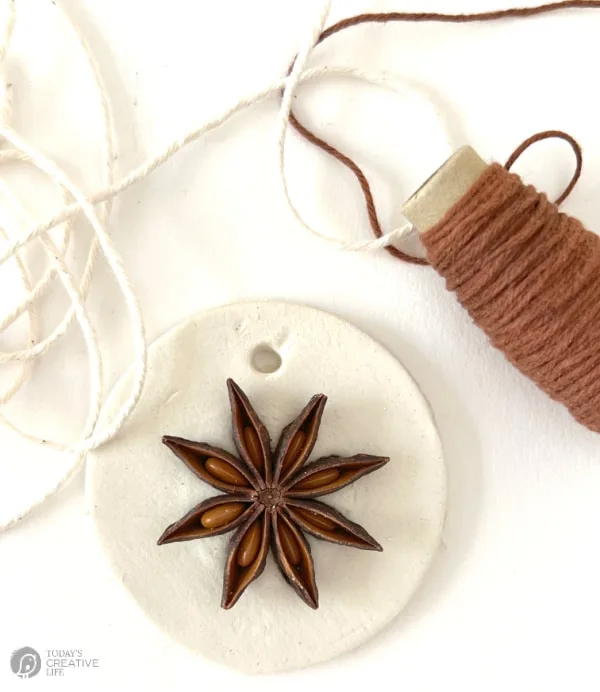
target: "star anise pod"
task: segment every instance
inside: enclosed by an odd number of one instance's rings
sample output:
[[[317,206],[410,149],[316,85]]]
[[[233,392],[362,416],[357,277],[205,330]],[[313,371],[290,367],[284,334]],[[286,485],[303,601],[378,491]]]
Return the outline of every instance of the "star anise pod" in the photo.
[[[303,532],[327,541],[361,549],[382,551],[380,544],[362,528],[331,507],[314,499],[333,493],[388,463],[388,458],[360,454],[350,457],[331,456],[306,464],[316,442],[326,397],[321,394],[313,396],[298,417],[284,429],[273,455],[270,436],[245,394],[232,379],[227,382],[233,421],[233,438],[240,458],[208,444],[169,436],[163,437],[163,442],[202,480],[226,494],[213,497],[197,505],[181,519],[168,527],[158,541],[158,545],[219,535],[237,529],[230,542],[225,568],[222,607],[229,610],[245,590],[264,570],[270,544],[281,573],[307,605],[318,608],[318,593],[310,547]]]

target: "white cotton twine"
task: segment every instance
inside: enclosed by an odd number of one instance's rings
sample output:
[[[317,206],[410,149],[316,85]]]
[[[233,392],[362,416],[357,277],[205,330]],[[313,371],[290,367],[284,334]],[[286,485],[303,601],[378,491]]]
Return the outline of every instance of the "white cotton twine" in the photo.
[[[22,363],[20,374],[8,389],[0,395],[0,405],[7,403],[30,377],[33,362],[44,355],[52,345],[62,338],[75,320],[81,329],[88,350],[90,373],[90,393],[86,423],[78,439],[66,443],[42,439],[21,429],[0,413],[0,422],[25,439],[42,446],[61,450],[71,458],[65,474],[45,492],[0,526],[0,531],[14,525],[63,487],[81,466],[87,451],[99,447],[117,434],[137,406],[145,382],[147,365],[147,347],[143,321],[137,298],[107,230],[112,201],[119,193],[146,177],[180,150],[223,123],[238,112],[283,91],[277,130],[278,169],[284,195],[291,212],[299,223],[312,234],[343,249],[366,252],[375,251],[393,244],[413,230],[409,222],[377,239],[348,243],[318,231],[305,221],[291,198],[285,174],[285,144],[294,94],[303,83],[331,75],[346,76],[405,93],[394,85],[394,76],[384,72],[371,72],[351,67],[326,67],[306,69],[312,51],[325,25],[332,1],[324,2],[307,40],[301,47],[290,74],[239,100],[219,115],[181,136],[162,152],[128,173],[119,182],[114,180],[115,147],[112,115],[107,94],[97,65],[85,39],[58,2],[54,2],[74,34],[87,60],[103,119],[102,148],[104,189],[87,197],[57,164],[30,145],[10,127],[11,95],[4,74],[4,66],[15,22],[15,0],[8,0],[7,18],[0,37],[0,147],[0,164],[18,161],[26,163],[45,174],[61,193],[65,206],[45,223],[34,226],[28,212],[7,184],[0,180],[0,194],[8,204],[30,227],[25,233],[8,233],[0,226],[0,238],[5,241],[0,256],[0,267],[13,260],[18,270],[24,296],[19,305],[0,318],[0,333],[5,331],[24,313],[28,319],[28,347],[9,352],[0,352],[0,363]],[[134,372],[130,393],[120,410],[106,426],[98,427],[98,420],[104,399],[102,354],[86,306],[88,290],[100,250],[115,278],[130,316],[130,324],[135,351]],[[39,340],[36,307],[55,276],[60,280],[70,301],[70,305],[59,324],[49,336]],[[77,278],[66,265],[66,255],[72,235],[71,219],[80,214],[85,216],[94,234],[81,277]],[[23,248],[37,241],[45,250],[51,265],[43,278],[34,285],[22,254]],[[62,228],[62,240],[57,244],[48,233],[57,226]]]

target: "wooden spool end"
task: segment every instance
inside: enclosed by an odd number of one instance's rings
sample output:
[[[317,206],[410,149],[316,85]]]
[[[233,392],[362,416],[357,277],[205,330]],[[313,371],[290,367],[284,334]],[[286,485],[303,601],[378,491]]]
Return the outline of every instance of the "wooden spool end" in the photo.
[[[402,213],[415,227],[420,233],[424,233],[433,227],[456,202],[461,198],[482,174],[489,165],[469,146],[463,146],[458,150],[415,192],[402,208]]]

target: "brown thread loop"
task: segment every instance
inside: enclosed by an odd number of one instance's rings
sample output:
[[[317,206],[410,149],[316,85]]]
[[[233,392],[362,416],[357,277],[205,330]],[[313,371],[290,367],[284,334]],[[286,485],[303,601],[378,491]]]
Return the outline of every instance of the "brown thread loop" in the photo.
[[[581,146],[574,137],[562,131],[556,130],[548,130],[533,135],[520,144],[514,152],[510,156],[505,165],[506,170],[510,171],[511,168],[525,151],[534,144],[547,139],[561,139],[567,142],[571,146],[576,158],[576,167],[570,182],[560,196],[553,202],[559,207],[568,197],[581,177],[583,162],[583,154]]]

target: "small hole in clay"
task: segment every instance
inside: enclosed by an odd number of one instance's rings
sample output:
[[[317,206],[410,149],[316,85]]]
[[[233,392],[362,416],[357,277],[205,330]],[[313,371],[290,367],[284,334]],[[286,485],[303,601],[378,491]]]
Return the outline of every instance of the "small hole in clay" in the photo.
[[[264,374],[270,374],[275,372],[282,366],[282,360],[280,355],[271,347],[265,344],[261,344],[254,349],[251,360],[252,365],[255,370]]]

